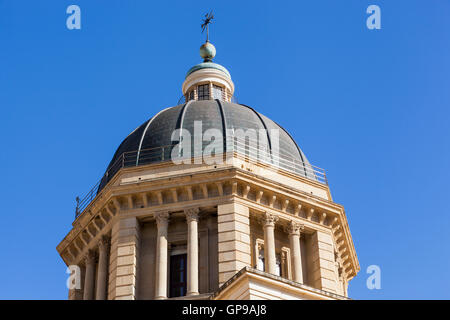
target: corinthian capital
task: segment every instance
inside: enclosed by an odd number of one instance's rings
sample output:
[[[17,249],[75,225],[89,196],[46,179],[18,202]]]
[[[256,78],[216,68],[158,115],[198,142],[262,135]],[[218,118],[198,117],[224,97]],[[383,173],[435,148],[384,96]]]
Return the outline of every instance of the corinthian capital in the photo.
[[[86,266],[87,265],[95,263],[95,260],[96,256],[94,251],[92,250],[88,250],[88,251],[84,258],[85,262]]]
[[[188,208],[184,210],[184,212],[186,216],[187,222],[195,221],[199,221],[198,220],[199,209],[197,208]]]
[[[154,216],[158,227],[167,227],[168,225],[169,212],[167,211],[161,211],[154,213]]]
[[[110,244],[110,237],[105,235],[105,236],[102,237],[98,243],[99,250],[107,250]]]
[[[289,235],[300,235],[300,232],[304,229],[304,225],[303,225],[299,223],[294,221],[290,221],[289,225],[287,226],[286,230]]]
[[[261,220],[262,225],[265,227],[272,226],[272,227],[276,225],[275,224],[279,219],[277,215],[271,214],[267,212],[265,212],[263,217]]]

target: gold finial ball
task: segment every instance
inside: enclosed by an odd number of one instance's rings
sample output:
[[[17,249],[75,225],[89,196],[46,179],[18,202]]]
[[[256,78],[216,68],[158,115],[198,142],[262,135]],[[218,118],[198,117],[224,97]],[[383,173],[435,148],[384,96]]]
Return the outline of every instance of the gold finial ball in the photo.
[[[200,56],[204,59],[205,63],[206,61],[210,61],[215,57],[216,53],[216,49],[213,44],[211,44],[208,40],[207,42],[203,44],[200,48]]]

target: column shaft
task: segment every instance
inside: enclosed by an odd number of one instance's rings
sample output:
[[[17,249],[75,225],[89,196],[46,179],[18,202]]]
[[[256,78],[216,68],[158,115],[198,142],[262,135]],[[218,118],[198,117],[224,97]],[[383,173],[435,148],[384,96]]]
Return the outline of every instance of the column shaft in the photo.
[[[167,278],[168,244],[167,238],[168,230],[168,219],[169,215],[168,212],[157,212],[155,216],[157,224],[157,237],[156,260],[156,264],[155,299],[167,299]]]
[[[96,300],[106,300],[107,296],[106,287],[107,289],[108,255],[109,243],[109,239],[104,238],[99,241],[99,258],[97,275],[96,296]]]
[[[289,236],[290,245],[291,251],[293,270],[293,280],[300,283],[303,283],[302,260],[301,256],[300,239],[300,232],[303,228],[303,226],[293,221],[291,221],[287,229]]]
[[[86,271],[85,272],[85,279],[84,290],[83,299],[86,300],[93,300],[94,298],[94,285],[95,263],[95,257],[93,252],[88,252],[88,253],[85,258]]]
[[[274,231],[275,223],[279,218],[271,214],[266,213],[263,221],[264,229],[264,240],[265,262],[265,271],[272,274],[276,274],[276,261],[275,242]]]
[[[187,271],[187,295],[199,295],[198,258],[198,212],[199,212],[198,208],[191,208],[185,210],[188,227],[187,252],[187,258],[188,262]]]
[[[302,262],[301,259],[300,242],[300,238],[298,234],[290,234],[289,237],[292,256],[293,262],[293,280],[300,283],[303,283]]]

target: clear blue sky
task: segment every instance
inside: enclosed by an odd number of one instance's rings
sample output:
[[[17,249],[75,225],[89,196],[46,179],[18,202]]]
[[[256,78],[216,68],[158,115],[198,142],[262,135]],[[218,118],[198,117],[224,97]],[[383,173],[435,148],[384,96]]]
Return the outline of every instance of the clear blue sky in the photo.
[[[63,299],[67,297],[65,266],[55,248],[69,230],[74,217],[75,197],[88,191],[103,173],[119,143],[135,128],[163,108],[175,105],[181,95],[181,85],[186,71],[200,60],[198,49],[204,40],[200,27],[202,15],[213,8],[216,18],[209,36],[217,49],[216,61],[228,68],[234,80],[238,99],[278,122],[290,132],[313,164],[326,168],[334,200],[345,206],[361,269],[360,273],[350,284],[350,296],[356,299],[387,299],[450,298],[450,256],[449,147],[450,91],[450,2],[443,0],[349,1],[322,0],[298,1],[134,1],[50,0],[42,1],[0,0],[0,66],[1,148],[0,299]],[[66,7],[74,3],[81,7],[82,30],[66,29]],[[381,7],[382,30],[367,30],[366,9],[372,3]],[[368,290],[366,268],[373,263],[381,268],[381,290]]]

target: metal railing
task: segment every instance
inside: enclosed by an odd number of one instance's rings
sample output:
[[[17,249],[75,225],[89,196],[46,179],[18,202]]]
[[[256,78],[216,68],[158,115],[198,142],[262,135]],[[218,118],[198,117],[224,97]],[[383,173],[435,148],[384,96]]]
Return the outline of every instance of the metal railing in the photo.
[[[303,162],[287,154],[274,154],[274,149],[272,152],[263,146],[255,147],[257,146],[256,142],[252,142],[246,143],[240,139],[236,139],[231,137],[231,139],[227,139],[227,150],[231,150],[238,154],[242,155],[247,158],[257,162],[267,164],[278,169],[282,169],[310,179],[328,185],[328,183],[325,170],[321,168]]]
[[[268,150],[263,146],[258,148],[256,143],[248,142],[232,137],[228,137],[225,141],[226,145],[226,152],[218,151],[216,155],[212,154],[211,156],[223,161],[230,158],[234,155],[240,156],[246,161],[251,161],[268,165],[275,169],[281,169],[307,178],[318,182],[322,184],[328,185],[326,174],[324,169],[309,164],[305,164],[292,156],[285,154],[274,154]],[[194,151],[183,154],[179,148],[176,148],[177,144],[129,152],[122,153],[117,160],[113,163],[102,177],[86,195],[80,199],[77,197],[77,203],[75,217],[76,219],[96,197],[100,193],[103,188],[115,175],[121,168],[133,167],[155,163],[160,163],[168,161],[172,161],[175,163],[180,163],[191,158]],[[202,151],[204,150],[204,146],[202,146]],[[205,155],[204,159],[208,158]]]

